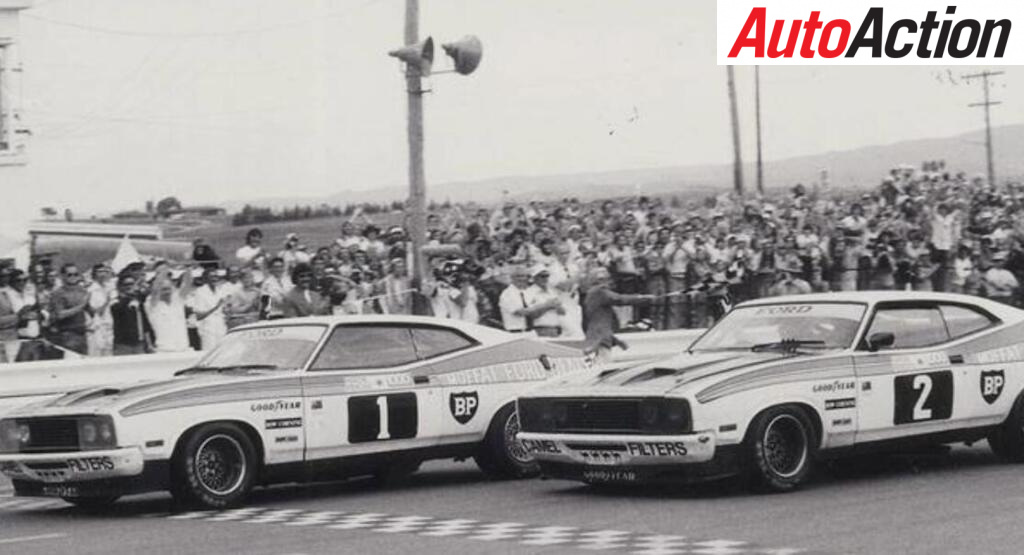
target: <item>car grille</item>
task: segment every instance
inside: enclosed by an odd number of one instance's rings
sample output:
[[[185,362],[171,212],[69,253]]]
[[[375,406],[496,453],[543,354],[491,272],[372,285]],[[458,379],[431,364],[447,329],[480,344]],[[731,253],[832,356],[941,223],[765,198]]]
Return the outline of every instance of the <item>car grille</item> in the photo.
[[[672,434],[689,431],[689,409],[685,400],[662,398],[529,398],[518,400],[518,412],[521,429],[528,432],[630,434]]]
[[[74,451],[80,450],[77,419],[65,418],[35,418],[31,419],[16,419],[17,424],[28,424],[30,436],[29,443],[21,448],[21,452],[32,453],[48,453]]]

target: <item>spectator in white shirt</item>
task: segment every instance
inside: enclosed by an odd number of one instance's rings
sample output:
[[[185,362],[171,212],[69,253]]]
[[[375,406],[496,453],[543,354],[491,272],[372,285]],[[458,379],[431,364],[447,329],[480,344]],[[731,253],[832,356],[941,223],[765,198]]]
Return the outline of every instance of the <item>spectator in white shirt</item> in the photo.
[[[531,330],[529,303],[526,295],[529,287],[529,272],[524,266],[514,266],[511,271],[511,284],[504,289],[499,297],[499,309],[501,314],[504,330],[517,333],[525,332]]]
[[[91,317],[87,332],[87,347],[89,356],[113,356],[113,318],[110,311],[110,305],[117,300],[117,289],[113,279],[112,269],[102,264],[97,264],[92,270],[93,281],[87,289],[89,302],[88,311]]]
[[[221,284],[220,277],[216,269],[206,268],[203,274],[203,284],[193,291],[190,304],[197,320],[197,328],[200,338],[201,349],[207,350],[217,345],[227,332],[224,308],[228,296]]]
[[[157,267],[151,293],[145,300],[145,308],[154,336],[154,351],[159,352],[180,352],[190,350],[186,317],[185,301],[193,291],[193,278],[189,269],[180,276],[181,282],[180,286],[175,285],[169,266],[161,265]],[[201,334],[201,341],[205,341]]]
[[[287,293],[293,288],[292,282],[286,273],[286,265],[283,259],[275,256],[269,263],[269,274],[261,285],[261,301],[266,319],[277,319],[283,317],[282,301]]]
[[[558,291],[549,284],[550,273],[544,266],[536,266],[533,271],[533,279],[534,283],[527,291],[526,297],[530,305],[533,318],[533,329],[540,337],[556,337],[561,335],[561,317],[565,312]]]
[[[256,283],[262,283],[265,271],[264,264],[266,263],[267,255],[262,247],[263,233],[259,228],[254,228],[249,230],[246,236],[246,244],[236,251],[236,257],[238,262],[242,268],[250,269],[253,273],[253,277]]]

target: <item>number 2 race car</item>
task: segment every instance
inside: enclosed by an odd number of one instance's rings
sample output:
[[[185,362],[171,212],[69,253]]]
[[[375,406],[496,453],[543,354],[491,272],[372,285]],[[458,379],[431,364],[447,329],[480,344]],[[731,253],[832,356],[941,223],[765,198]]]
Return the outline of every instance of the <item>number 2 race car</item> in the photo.
[[[817,459],[879,448],[900,449],[911,443],[929,445],[987,439],[997,455],[1012,462],[1024,459],[1024,311],[980,298],[938,293],[860,292],[768,298],[739,305],[677,357],[631,367],[608,367],[584,376],[573,376],[519,398],[520,441],[539,461],[543,475],[593,483],[689,481],[744,474],[765,491],[788,491],[803,483]]]
[[[182,371],[173,379],[90,389],[13,411],[0,421],[0,470],[11,479],[17,496],[58,496],[81,506],[103,506],[126,494],[166,489],[188,503],[217,508],[237,503],[256,485],[324,476],[376,475],[383,478],[414,471],[426,458],[474,458],[485,472],[504,477],[525,477],[536,473],[536,464],[514,438],[519,428],[513,404],[517,395],[538,383],[586,367],[581,352],[528,337],[450,320],[393,316],[361,316],[272,321],[237,328],[194,367]]]

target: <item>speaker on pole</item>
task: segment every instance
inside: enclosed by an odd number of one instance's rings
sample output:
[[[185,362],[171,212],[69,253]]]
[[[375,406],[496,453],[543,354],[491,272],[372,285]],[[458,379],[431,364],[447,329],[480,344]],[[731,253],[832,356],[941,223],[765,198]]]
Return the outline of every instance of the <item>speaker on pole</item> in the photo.
[[[407,45],[401,48],[394,50],[388,52],[388,55],[397,58],[418,71],[421,76],[426,77],[430,75],[434,57],[434,45],[432,37],[429,37],[424,40],[414,44]]]
[[[482,43],[476,36],[468,35],[458,40],[453,42],[443,44],[442,46],[446,54],[454,60],[455,68],[456,72],[463,75],[469,75],[478,67],[482,57]]]

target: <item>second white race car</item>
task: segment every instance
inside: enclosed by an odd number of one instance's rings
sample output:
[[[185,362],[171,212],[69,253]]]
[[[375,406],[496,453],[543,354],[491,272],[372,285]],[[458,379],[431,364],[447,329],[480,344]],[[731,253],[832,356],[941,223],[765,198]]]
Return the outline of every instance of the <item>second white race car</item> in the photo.
[[[677,357],[633,366],[612,366],[589,375],[572,377],[518,399],[521,441],[538,460],[545,475],[593,483],[689,481],[745,474],[764,489],[786,491],[803,484],[818,459],[862,452],[987,439],[998,456],[1024,463],[1024,311],[977,297],[936,293],[858,292],[771,298],[740,304]]]

